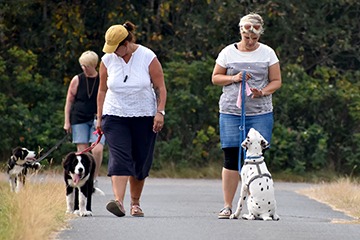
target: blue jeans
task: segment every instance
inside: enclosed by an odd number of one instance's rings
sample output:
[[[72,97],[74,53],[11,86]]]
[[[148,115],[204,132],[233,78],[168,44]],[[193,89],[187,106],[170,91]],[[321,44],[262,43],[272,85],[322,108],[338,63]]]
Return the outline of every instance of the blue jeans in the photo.
[[[220,140],[222,148],[233,147],[239,147],[241,143],[240,142],[240,132],[239,128],[241,123],[241,116],[220,113],[219,121],[220,127]],[[245,116],[245,137],[251,128],[253,128],[260,132],[260,133],[270,144],[271,140],[273,126],[274,122],[273,117],[273,113],[269,113],[260,115],[252,116]]]
[[[241,144],[240,133],[241,116],[234,115],[228,114],[220,114],[219,123],[220,121],[220,138],[221,146],[224,152],[224,157],[223,168],[231,170],[236,170],[240,171],[241,167],[241,163],[243,160],[243,156],[241,153],[239,157],[239,150],[243,148],[240,147]],[[255,116],[245,116],[245,137],[251,128],[253,128],[260,132],[263,137],[270,143],[272,134],[273,124],[273,113],[264,114]]]
[[[72,142],[76,144],[80,144],[93,143],[97,141],[98,135],[96,134],[92,134],[95,132],[96,120],[90,120],[90,121],[83,123],[71,125],[72,135]],[[104,145],[105,143],[105,136],[102,136],[100,143]]]

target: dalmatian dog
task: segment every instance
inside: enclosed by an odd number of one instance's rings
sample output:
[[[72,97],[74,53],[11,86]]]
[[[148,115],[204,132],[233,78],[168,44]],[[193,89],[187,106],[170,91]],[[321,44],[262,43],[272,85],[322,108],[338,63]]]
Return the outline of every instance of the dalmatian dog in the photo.
[[[276,212],[276,203],[272,176],[268,170],[263,155],[263,151],[269,147],[269,144],[259,132],[253,128],[251,128],[246,138],[241,145],[246,151],[246,158],[240,173],[242,182],[241,187],[240,198],[238,202],[236,211],[230,217],[230,219],[237,219],[240,215],[243,206],[247,197],[247,205],[249,213],[242,216],[243,219],[252,220],[258,219],[259,220],[278,220],[280,219]]]

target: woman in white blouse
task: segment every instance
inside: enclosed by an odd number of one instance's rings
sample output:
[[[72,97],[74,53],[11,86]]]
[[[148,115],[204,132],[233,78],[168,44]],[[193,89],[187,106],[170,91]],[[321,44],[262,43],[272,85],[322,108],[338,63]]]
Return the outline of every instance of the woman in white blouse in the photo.
[[[130,216],[141,217],[145,215],[140,207],[140,199],[146,178],[149,174],[153,159],[154,146],[157,133],[163,128],[167,94],[162,67],[154,52],[148,48],[135,43],[134,31],[136,26],[129,21],[122,25],[112,25],[105,34],[105,44],[103,48],[104,55],[100,66],[100,84],[97,101],[98,107],[97,115],[98,119],[97,128],[105,134],[109,148],[108,174],[111,178],[113,191],[115,198],[108,203],[106,207],[108,211],[119,217],[126,215],[123,203],[128,180],[130,185]]]

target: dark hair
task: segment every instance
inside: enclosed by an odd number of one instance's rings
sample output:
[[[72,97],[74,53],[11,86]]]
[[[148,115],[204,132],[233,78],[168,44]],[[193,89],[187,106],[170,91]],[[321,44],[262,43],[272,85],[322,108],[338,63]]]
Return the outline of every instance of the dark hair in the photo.
[[[125,41],[133,42],[137,41],[136,40],[134,32],[136,27],[132,22],[128,21],[126,21],[123,25],[128,31],[129,32],[128,36],[118,45],[122,45]]]

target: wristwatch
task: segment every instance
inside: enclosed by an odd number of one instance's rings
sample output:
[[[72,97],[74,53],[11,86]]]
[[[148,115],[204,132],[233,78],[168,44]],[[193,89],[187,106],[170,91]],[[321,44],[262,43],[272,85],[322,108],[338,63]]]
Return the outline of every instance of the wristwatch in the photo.
[[[165,111],[163,110],[157,112],[161,114],[164,116],[165,116]]]

